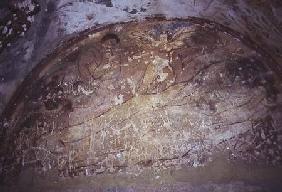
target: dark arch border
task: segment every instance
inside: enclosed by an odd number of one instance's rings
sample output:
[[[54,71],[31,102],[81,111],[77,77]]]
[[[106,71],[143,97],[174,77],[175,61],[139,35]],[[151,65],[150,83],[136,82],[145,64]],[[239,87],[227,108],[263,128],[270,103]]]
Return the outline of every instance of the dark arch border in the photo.
[[[255,50],[261,55],[268,60],[270,64],[268,66],[276,75],[278,79],[282,81],[282,76],[278,75],[282,73],[282,69],[273,57],[265,50],[256,43],[252,41],[250,37],[234,30],[224,25],[207,19],[196,17],[178,18],[174,18],[168,19],[164,16],[160,15],[152,15],[152,17],[148,17],[143,20],[139,21],[134,21],[120,22],[112,24],[100,25],[87,29],[75,35],[69,39],[61,41],[56,48],[36,65],[29,74],[25,77],[23,81],[13,94],[9,101],[6,105],[0,117],[0,125],[5,120],[9,120],[11,116],[14,112],[22,97],[22,93],[26,91],[29,87],[30,82],[38,79],[38,74],[55,58],[62,52],[66,51],[69,47],[79,42],[88,38],[88,35],[102,31],[108,28],[112,28],[116,25],[122,25],[132,23],[148,22],[161,21],[170,21],[189,22],[193,24],[198,24],[202,25],[207,24],[216,28],[217,31],[226,32],[235,38],[237,38],[242,41],[242,43],[251,49]]]

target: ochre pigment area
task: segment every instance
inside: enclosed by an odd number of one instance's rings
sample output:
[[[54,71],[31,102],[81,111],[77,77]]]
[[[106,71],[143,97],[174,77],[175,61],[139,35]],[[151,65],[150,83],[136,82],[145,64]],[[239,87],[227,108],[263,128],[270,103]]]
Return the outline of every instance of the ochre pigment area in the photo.
[[[225,31],[220,30],[213,24],[197,24],[187,21],[145,21],[140,23],[117,24],[88,35],[85,39],[75,43],[52,59],[48,63],[38,67],[34,72],[37,78],[25,84],[14,108],[5,119],[3,123],[1,150],[1,175],[5,178],[16,175],[26,168],[32,169],[38,175],[54,174],[59,178],[66,178],[105,175],[116,175],[123,174],[137,176],[147,171],[179,170],[195,167],[204,167],[215,159],[216,154],[225,154],[225,160],[262,165],[281,166],[282,142],[282,118],[280,84],[275,72],[270,69],[272,61],[245,45],[240,39]]]

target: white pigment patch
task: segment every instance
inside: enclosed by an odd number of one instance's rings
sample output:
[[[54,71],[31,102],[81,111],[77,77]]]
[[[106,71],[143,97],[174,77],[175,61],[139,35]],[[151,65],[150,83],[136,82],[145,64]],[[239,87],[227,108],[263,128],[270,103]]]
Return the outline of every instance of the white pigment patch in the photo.
[[[124,101],[123,96],[124,98],[124,96],[120,94],[121,95],[116,96],[114,99],[115,105],[121,105]]]
[[[165,81],[169,74],[163,72],[164,68],[168,67],[172,72],[171,66],[170,68],[169,61],[166,59],[161,58],[158,56],[157,55],[153,61],[153,65],[155,66],[155,71],[159,78],[157,80],[158,82],[162,82]]]

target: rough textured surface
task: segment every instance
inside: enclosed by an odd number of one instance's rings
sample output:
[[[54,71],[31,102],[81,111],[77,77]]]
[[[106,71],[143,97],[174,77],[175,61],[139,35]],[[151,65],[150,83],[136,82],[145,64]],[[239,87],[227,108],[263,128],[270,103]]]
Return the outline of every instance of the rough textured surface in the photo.
[[[208,172],[209,163],[217,161],[218,156],[225,161],[239,165],[241,171],[233,178],[245,181],[241,165],[252,165],[259,170],[261,166],[275,166],[278,171],[281,164],[282,142],[281,85],[278,71],[272,71],[271,66],[275,65],[274,61],[259,50],[250,48],[244,38],[228,28],[204,20],[192,19],[170,21],[156,20],[134,23],[113,25],[95,32],[86,34],[84,38],[67,46],[51,58],[37,67],[31,79],[26,81],[5,113],[1,138],[1,171],[4,181],[17,178],[22,179],[24,174],[44,176],[42,180],[44,186],[59,178],[64,182],[71,178],[93,177],[94,181],[101,179],[110,186],[114,184],[109,178],[115,175],[117,184],[123,183],[119,177],[132,177],[140,181],[142,177],[153,178],[157,182],[162,176],[160,191],[173,190],[173,185],[166,186],[167,171],[182,175],[179,180],[192,177],[184,171],[190,168],[204,167],[207,180],[218,179],[221,183],[231,172],[221,178]],[[243,185],[242,191],[265,190],[262,186],[253,186]],[[185,190],[194,190],[192,185],[184,184],[175,184],[178,191]],[[140,191],[152,191],[155,187],[149,185],[145,187],[138,185],[131,190]],[[267,169],[274,177],[270,183],[279,182],[279,176],[275,176],[276,170]],[[263,169],[262,173],[249,173],[260,179],[266,178]],[[240,183],[231,183],[235,190],[240,191]],[[212,184],[205,185],[200,190],[204,191],[212,188]],[[216,186],[223,189],[229,188],[227,184]],[[39,181],[33,183],[36,190],[40,185]],[[120,190],[125,191],[128,186],[123,184]],[[55,184],[50,189],[61,189]],[[217,165],[218,172],[223,170]]]
[[[135,0],[133,1],[121,0],[16,0],[11,1],[1,1],[2,5],[9,2],[13,3],[18,7],[23,7],[19,10],[25,10],[26,15],[21,16],[21,18],[28,18],[31,10],[36,10],[39,2],[39,12],[34,17],[32,13],[29,20],[24,19],[25,26],[17,25],[22,23],[16,23],[12,26],[18,26],[21,32],[23,28],[27,30],[23,37],[15,41],[11,41],[10,46],[3,51],[0,56],[0,111],[2,111],[16,89],[28,73],[45,57],[55,49],[62,40],[66,40],[80,32],[90,28],[94,28],[100,25],[105,25],[118,22],[137,20],[142,20],[147,17],[162,16],[168,18],[186,18],[190,16],[203,18],[223,24],[243,34],[248,36],[276,60],[280,65],[275,67],[277,71],[281,71],[281,47],[282,43],[281,34],[281,2],[277,0],[264,1],[260,0],[190,0],[186,1],[182,0]],[[3,20],[0,27],[3,31],[9,20],[13,21],[14,17]],[[2,9],[3,15],[9,11]]]
[[[1,181],[9,185],[0,187],[0,191],[269,191],[281,191],[281,58],[282,43],[281,34],[282,3],[277,0],[98,0],[0,0],[0,113],[5,109],[1,117],[1,150],[0,165]],[[114,25],[110,24],[140,20],[142,25],[134,23]],[[145,21],[155,17],[162,22]],[[108,25],[96,34],[94,29]],[[192,17],[189,21],[175,19]],[[175,18],[173,22],[163,20]]]

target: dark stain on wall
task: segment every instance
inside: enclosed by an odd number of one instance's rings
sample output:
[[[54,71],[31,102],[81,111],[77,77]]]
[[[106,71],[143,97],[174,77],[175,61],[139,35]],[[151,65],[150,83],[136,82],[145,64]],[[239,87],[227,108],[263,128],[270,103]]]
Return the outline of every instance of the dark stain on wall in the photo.
[[[96,0],[95,2],[98,4],[103,4],[107,6],[105,7],[113,7],[113,5],[111,1],[112,0]]]

